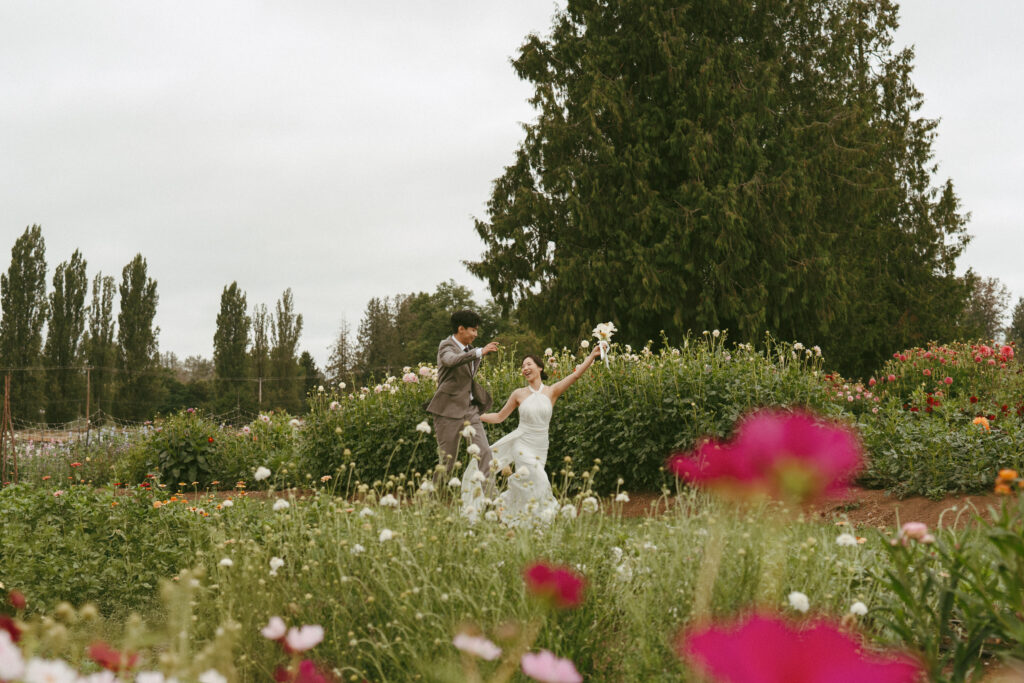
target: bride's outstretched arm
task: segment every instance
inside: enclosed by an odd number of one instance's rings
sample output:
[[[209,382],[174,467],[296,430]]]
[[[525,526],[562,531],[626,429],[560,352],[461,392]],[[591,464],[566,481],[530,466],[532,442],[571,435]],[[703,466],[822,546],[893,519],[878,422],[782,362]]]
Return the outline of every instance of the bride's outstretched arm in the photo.
[[[503,422],[515,409],[519,404],[519,390],[515,390],[510,396],[504,407],[498,412],[486,413],[480,416],[481,422],[486,423],[495,424]]]
[[[574,369],[574,371],[564,378],[551,386],[552,393],[551,398],[553,402],[567,389],[580,378],[585,371],[592,365],[596,357],[600,355],[600,346],[596,344],[594,349],[584,361]]]

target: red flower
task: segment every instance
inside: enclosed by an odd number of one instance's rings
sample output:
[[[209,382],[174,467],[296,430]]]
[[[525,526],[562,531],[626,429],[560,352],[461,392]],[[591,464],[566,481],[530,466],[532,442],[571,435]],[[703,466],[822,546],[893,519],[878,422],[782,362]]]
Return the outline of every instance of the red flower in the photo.
[[[890,382],[894,382],[896,378],[894,374],[889,374],[887,378],[888,381]]]
[[[874,377],[873,377],[869,379],[868,385],[872,387],[876,385],[876,381]]]
[[[986,345],[980,345],[980,352],[981,356],[988,357],[992,355],[992,348]]]
[[[209,443],[213,443],[214,442],[214,438],[213,437],[209,437],[208,440]]]
[[[8,595],[8,602],[17,610],[21,610],[25,609],[27,605],[27,601],[24,595],[19,591],[15,590],[11,590]]]
[[[317,669],[316,665],[312,661],[307,659],[300,662],[294,673],[288,669],[281,667],[276,670],[274,680],[283,683],[330,683],[331,679]]]
[[[22,633],[20,628],[16,622],[11,617],[1,614],[0,615],[0,631],[6,631],[9,635],[12,642],[15,643],[19,642]]]
[[[978,398],[977,397],[972,395],[969,400],[973,404],[978,402]]]
[[[770,411],[763,411],[749,416],[740,423],[734,438],[730,443],[708,442],[690,454],[677,454],[669,460],[668,468],[680,478],[743,495],[766,493],[775,497],[805,502],[824,496],[841,493],[845,486],[862,465],[861,449],[854,435],[844,427],[830,425],[809,414],[787,414]]]
[[[915,406],[914,407],[910,407],[910,412],[919,412],[919,408]]]
[[[943,380],[945,384],[950,385],[954,382],[953,381],[952,377],[948,376],[946,376]]]
[[[70,466],[75,468],[83,466],[81,462],[74,462],[70,464]]]
[[[798,629],[779,618],[765,615],[754,615],[739,623],[713,626],[682,636],[677,644],[677,653],[717,680],[730,683],[822,683],[836,681],[871,681],[875,683],[909,683],[919,680],[921,672],[920,665],[903,653],[885,657],[868,655],[856,640],[835,625],[825,621],[815,621],[807,629]]]
[[[88,651],[88,656],[96,663],[103,668],[116,673],[132,669],[136,664],[139,658],[137,653],[120,652],[112,648],[102,641],[98,641],[89,646]]]
[[[925,376],[931,376],[932,372],[930,371],[932,370],[927,368],[922,371]]]
[[[1013,346],[1005,345],[1000,348],[1000,354],[1007,359],[1012,359],[1014,356],[1014,351]]]
[[[583,593],[586,583],[584,578],[570,568],[538,562],[527,567],[524,571],[524,579],[528,591],[552,603],[555,607],[563,609],[578,606],[583,601]]]

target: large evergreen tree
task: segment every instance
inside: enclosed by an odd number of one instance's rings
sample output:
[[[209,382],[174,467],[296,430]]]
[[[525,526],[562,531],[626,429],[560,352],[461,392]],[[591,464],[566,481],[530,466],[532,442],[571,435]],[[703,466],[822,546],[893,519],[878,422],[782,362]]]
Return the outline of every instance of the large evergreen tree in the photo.
[[[86,263],[79,250],[75,250],[69,261],[63,262],[57,266],[53,279],[53,290],[49,297],[50,319],[44,353],[46,365],[50,368],[47,373],[49,396],[48,420],[62,422],[82,415],[85,409],[84,376],[78,364],[81,359],[81,345],[85,327],[86,310],[85,301],[89,286],[86,270]]]
[[[153,326],[158,301],[157,282],[147,276],[147,261],[139,254],[123,269],[120,290],[120,308],[117,331],[121,375],[121,383],[115,415],[141,420],[149,416],[161,400],[160,383],[158,379],[158,339],[159,329]]]
[[[1019,297],[1012,311],[1010,323],[1006,331],[1006,342],[1017,345],[1017,353],[1024,353],[1024,297]]]
[[[245,376],[250,335],[251,320],[247,313],[246,294],[240,290],[236,282],[223,288],[214,338],[213,362],[215,375],[218,381],[217,386],[218,397],[222,404],[227,403],[236,407],[242,407],[243,396],[248,396],[248,389],[241,381]]]
[[[343,318],[340,324],[337,336],[329,351],[328,363],[325,369],[326,380],[335,386],[343,382],[347,384],[351,382],[351,375],[355,366],[355,351],[351,334],[351,329],[347,320]]]
[[[584,335],[596,321],[614,320],[622,342],[642,343],[665,332],[677,338],[690,330],[727,328],[740,339],[759,340],[765,332],[819,344],[847,371],[866,372],[888,352],[907,343],[951,336],[966,295],[965,284],[954,276],[954,263],[967,239],[952,184],[934,187],[931,145],[935,123],[915,116],[922,98],[911,81],[912,51],[891,49],[898,8],[889,0],[838,0],[669,2],[570,0],[565,11],[557,13],[550,37],[528,36],[513,64],[518,75],[533,84],[538,120],[528,125],[514,162],[495,183],[486,221],[476,222],[487,251],[469,270],[483,278],[506,311],[517,303],[527,323],[559,342]]]
[[[10,372],[12,379],[11,412],[14,417],[32,421],[46,420],[41,367],[43,338],[42,333],[47,317],[45,243],[39,225],[32,225],[14,243],[11,253],[11,262],[7,274],[0,274],[0,372]]]
[[[293,412],[300,410],[304,399],[305,391],[304,385],[298,380],[298,364],[297,349],[303,323],[302,315],[294,312],[294,304],[292,290],[288,287],[276,303],[274,316],[270,324],[270,369],[273,379],[271,386],[272,405]]]
[[[90,369],[90,411],[109,409],[113,394],[118,353],[115,332],[115,321],[113,315],[113,309],[116,287],[114,278],[97,273],[92,282],[92,297],[88,312],[88,330],[83,344],[85,359]]]
[[[970,288],[970,295],[961,317],[961,336],[965,339],[990,341],[1000,339],[1004,331],[1003,321],[1011,300],[1010,290],[995,277],[981,277],[969,270],[964,277]]]

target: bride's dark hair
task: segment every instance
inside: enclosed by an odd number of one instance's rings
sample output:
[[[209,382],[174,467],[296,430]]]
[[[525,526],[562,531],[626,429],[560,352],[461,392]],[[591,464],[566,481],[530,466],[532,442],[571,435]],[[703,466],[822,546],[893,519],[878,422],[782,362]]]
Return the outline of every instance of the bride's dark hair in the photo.
[[[545,370],[545,365],[542,359],[536,355],[532,354],[524,356],[524,360],[530,359],[539,367],[540,371],[540,376],[542,381],[548,378],[547,374]]]

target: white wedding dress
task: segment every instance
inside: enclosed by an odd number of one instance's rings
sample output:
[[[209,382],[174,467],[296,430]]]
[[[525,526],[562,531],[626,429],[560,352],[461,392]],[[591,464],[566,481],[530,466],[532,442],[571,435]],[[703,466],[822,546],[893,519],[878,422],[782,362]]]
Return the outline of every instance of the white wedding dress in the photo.
[[[553,494],[545,469],[548,450],[548,430],[553,408],[550,398],[541,390],[534,390],[528,386],[530,394],[519,406],[519,426],[491,446],[494,461],[499,470],[513,464],[515,472],[508,480],[507,488],[494,502],[498,518],[509,527],[530,527],[550,523],[558,512],[559,506]],[[476,521],[483,512],[488,502],[483,492],[484,473],[480,472],[475,458],[470,460],[462,479],[462,513],[472,521]]]

